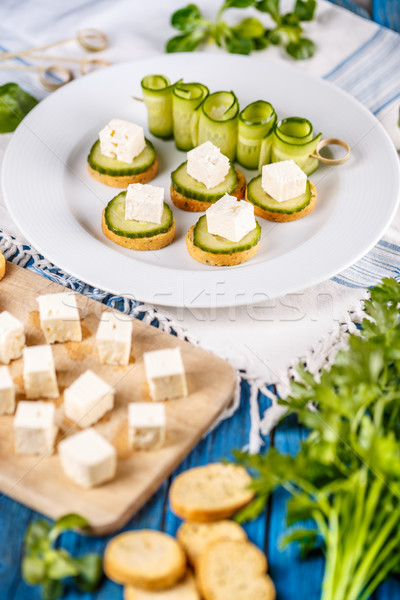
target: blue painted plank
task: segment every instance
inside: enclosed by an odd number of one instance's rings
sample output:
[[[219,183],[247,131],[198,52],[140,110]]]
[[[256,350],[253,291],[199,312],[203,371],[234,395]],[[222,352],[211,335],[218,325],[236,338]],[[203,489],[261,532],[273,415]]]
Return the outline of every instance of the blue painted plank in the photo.
[[[268,554],[271,575],[275,583],[279,600],[319,600],[321,596],[321,585],[323,577],[324,561],[322,554],[313,556],[303,560],[299,556],[297,544],[291,544],[283,550],[280,546],[280,541],[287,532],[291,530],[286,527],[286,507],[289,496],[285,491],[279,490],[273,494],[271,501],[271,517],[269,525]],[[305,436],[304,430],[291,418],[284,421],[275,431],[273,442],[274,446],[282,453],[293,455],[299,450],[301,438]],[[372,600],[400,600],[400,580],[390,579],[379,587],[376,593],[372,596]]]
[[[5,497],[0,504],[0,600],[40,600],[40,593],[38,588],[27,586],[20,578],[20,561],[24,533],[30,520],[43,517]],[[230,457],[233,449],[241,448],[247,443],[250,428],[249,405],[249,386],[242,381],[241,407],[232,418],[224,422],[198,445],[177,470],[174,475],[190,467]],[[146,505],[127,525],[124,530],[147,528],[162,530],[174,534],[180,522],[172,513],[167,505],[168,481],[161,488]],[[69,532],[61,536],[60,544],[73,554],[78,556],[87,552],[103,552],[105,546],[110,537],[89,538]],[[65,596],[65,600],[122,600],[122,588],[106,579],[96,594],[80,594],[70,589]],[[265,545],[266,516],[262,515],[259,519],[246,526],[249,538],[263,549]],[[269,405],[269,400],[260,396],[261,411]]]

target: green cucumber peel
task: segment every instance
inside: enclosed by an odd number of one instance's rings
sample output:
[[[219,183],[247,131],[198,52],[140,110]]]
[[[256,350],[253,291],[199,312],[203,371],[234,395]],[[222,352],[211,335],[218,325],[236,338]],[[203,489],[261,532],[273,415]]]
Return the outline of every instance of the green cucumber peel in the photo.
[[[173,130],[176,147],[180,150],[187,151],[194,147],[192,132],[192,122],[193,116],[204,100],[209,94],[208,88],[199,82],[189,83],[178,82],[173,87]]]
[[[151,74],[146,76],[141,80],[141,84],[143,99],[147,109],[148,119],[148,126],[151,133],[155,136],[164,139],[172,138],[173,132],[172,94],[173,87],[168,77],[160,74]]]
[[[321,133],[314,137],[312,124],[309,120],[299,117],[289,117],[278,122],[272,135],[272,144],[271,149],[270,162],[277,162],[291,159],[308,175],[312,174],[319,166],[319,161],[311,156],[315,151],[318,144],[322,136]]]
[[[209,95],[202,103],[199,117],[198,128],[197,141],[199,145],[206,141],[211,141],[225,155],[232,161],[235,159],[236,153],[238,124],[239,104],[234,92],[220,91]]]
[[[258,100],[245,107],[239,114],[237,150],[237,161],[244,167],[250,169],[257,169],[259,164],[262,143],[264,138],[269,136],[275,125],[277,117],[273,106],[268,102],[262,100]]]

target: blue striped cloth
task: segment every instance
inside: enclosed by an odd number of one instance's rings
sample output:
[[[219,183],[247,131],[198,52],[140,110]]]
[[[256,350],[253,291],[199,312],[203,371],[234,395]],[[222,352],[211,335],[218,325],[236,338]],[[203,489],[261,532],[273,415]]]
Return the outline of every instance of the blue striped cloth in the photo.
[[[350,93],[377,115],[386,107],[398,99],[400,105],[400,36],[395,33],[384,28],[380,28],[370,39],[339,65],[324,77]],[[378,282],[382,277],[393,276],[400,280],[400,246],[382,239],[369,253],[354,265],[333,279],[336,283],[355,288],[368,287]]]

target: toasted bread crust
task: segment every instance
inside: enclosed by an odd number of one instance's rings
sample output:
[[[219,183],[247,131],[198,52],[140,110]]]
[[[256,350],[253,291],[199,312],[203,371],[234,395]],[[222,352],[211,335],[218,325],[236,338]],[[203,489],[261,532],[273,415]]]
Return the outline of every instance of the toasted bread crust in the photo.
[[[186,243],[189,254],[197,261],[206,264],[214,266],[232,266],[240,264],[252,258],[257,252],[259,248],[260,242],[251,248],[247,250],[236,252],[229,254],[217,254],[205,251],[194,245],[194,232],[195,224],[188,231],[186,237]]]
[[[174,240],[176,229],[175,221],[173,218],[173,223],[170,229],[166,232],[151,237],[131,238],[117,235],[108,228],[105,219],[105,208],[102,215],[102,231],[106,237],[115,243],[126,248],[142,251],[153,250],[157,250],[167,246]]]
[[[172,510],[179,517],[190,521],[205,522],[210,522],[232,517],[237,511],[249,503],[254,498],[254,492],[248,487],[252,479],[242,467],[212,463],[203,467],[196,467],[185,472],[176,477],[172,484],[169,497]]]
[[[196,572],[198,586],[205,600],[229,600],[233,598],[237,600],[247,600],[251,598],[255,600],[275,600],[275,589],[271,579],[266,573],[267,563],[265,556],[257,547],[246,541],[223,540],[214,543],[207,547],[199,559]]]
[[[164,533],[148,530],[126,532],[116,536],[107,545],[104,556],[104,571],[111,580],[124,585],[130,585],[149,590],[156,590],[167,589],[175,585],[184,575],[186,571],[186,558],[184,552],[174,538]]]
[[[4,277],[5,273],[6,266],[6,262],[4,257],[2,253],[0,251],[0,280]]]
[[[191,521],[184,522],[177,531],[177,540],[186,552],[189,561],[192,566],[196,567],[198,560],[207,547],[213,543],[223,540],[232,540],[247,541],[247,536],[245,530],[236,522],[229,520],[215,521],[217,522],[202,523]]]
[[[189,198],[178,192],[171,186],[170,191],[171,199],[175,206],[183,210],[191,212],[203,212],[213,204],[213,202],[208,202]],[[230,195],[235,196],[240,200],[244,197],[246,189],[246,180],[243,174],[235,168],[237,176],[237,184],[233,191]]]
[[[312,192],[312,196],[309,204],[301,211],[290,214],[279,213],[263,209],[254,204],[247,198],[247,189],[245,199],[249,202],[254,205],[254,211],[255,215],[259,216],[267,220],[275,222],[288,222],[300,219],[310,213],[315,208],[317,197],[317,192],[314,184],[310,182]]]
[[[119,188],[127,188],[128,185],[134,183],[140,183],[144,184],[149,182],[157,175],[158,169],[158,160],[156,156],[151,166],[147,170],[135,175],[119,176],[114,176],[100,173],[94,169],[88,164],[88,170],[90,175],[96,180],[108,186]]]
[[[200,597],[195,580],[191,572],[188,570],[184,578],[172,587],[166,590],[150,591],[131,586],[126,586],[124,589],[124,600],[195,600],[200,600]]]

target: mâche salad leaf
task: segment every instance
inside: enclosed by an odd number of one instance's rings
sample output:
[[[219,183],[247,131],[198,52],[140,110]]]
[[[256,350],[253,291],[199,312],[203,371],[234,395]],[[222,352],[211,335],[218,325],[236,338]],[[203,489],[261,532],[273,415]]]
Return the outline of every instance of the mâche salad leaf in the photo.
[[[42,520],[34,521],[28,526],[25,536],[24,548],[25,552],[22,561],[21,569],[23,579],[30,585],[40,585],[43,599],[48,600],[56,600],[61,597],[64,591],[64,580],[69,578],[78,589],[87,592],[91,592],[97,588],[103,573],[101,556],[97,554],[87,554],[78,558],[73,557],[63,548],[57,549],[54,545],[61,533],[68,530],[87,527],[88,523],[86,519],[76,514],[68,514],[57,520],[52,527],[47,521]]]
[[[33,108],[39,103],[35,98],[25,91],[16,83],[8,83],[0,87],[0,133],[4,133],[13,132],[22,120],[28,113]]]
[[[292,383],[291,395],[280,402],[309,432],[296,456],[281,455],[273,446],[266,454],[252,456],[242,452],[236,452],[236,461],[250,469],[254,477],[255,500],[238,515],[239,522],[253,518],[262,512],[271,493],[278,487],[283,487],[292,495],[287,508],[287,526],[299,525],[285,537],[284,544],[297,541],[304,556],[314,549],[322,549],[326,558],[321,600],[367,600],[379,584],[390,575],[400,573],[400,283],[394,279],[384,279],[381,284],[370,290],[370,299],[365,302],[365,317],[358,332],[349,335],[347,347],[339,352],[332,366],[325,369],[316,377],[307,372],[301,364],[298,368],[300,380]]]
[[[293,11],[281,14],[279,0],[225,0],[220,8],[214,22],[204,18],[198,6],[194,4],[190,4],[174,12],[171,18],[171,26],[183,33],[170,39],[166,45],[166,52],[187,52],[195,50],[202,43],[211,40],[229,52],[248,55],[253,51],[265,49],[269,44],[284,46],[288,54],[298,60],[304,60],[314,55],[316,48],[312,41],[304,37],[301,22],[312,21],[316,7],[316,0],[296,0]],[[260,12],[269,14],[274,22],[274,28],[266,28],[262,22],[255,17],[247,17],[235,25],[231,26],[222,18],[226,10],[232,8],[243,9],[252,7]]]

